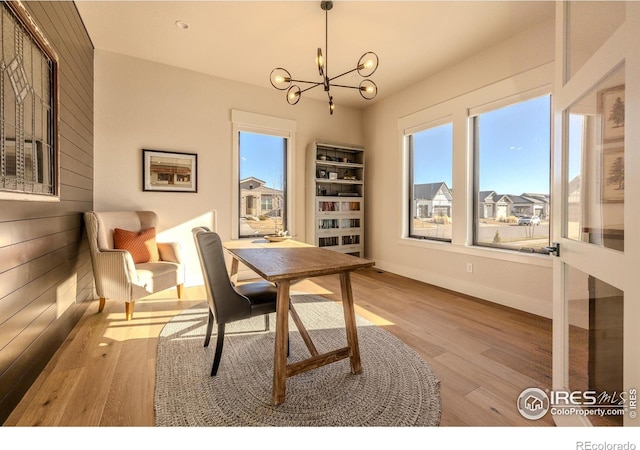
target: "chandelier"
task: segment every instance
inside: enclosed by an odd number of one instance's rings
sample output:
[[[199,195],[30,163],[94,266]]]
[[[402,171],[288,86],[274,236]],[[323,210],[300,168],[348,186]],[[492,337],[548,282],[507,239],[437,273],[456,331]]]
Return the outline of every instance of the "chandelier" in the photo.
[[[294,79],[286,69],[278,67],[271,72],[270,81],[274,88],[287,91],[286,99],[289,104],[294,105],[298,103],[303,93],[322,85],[328,97],[330,114],[333,114],[334,108],[333,97],[331,93],[331,88],[336,87],[356,89],[365,100],[372,100],[377,94],[377,86],[373,81],[367,78],[375,72],[378,66],[378,56],[372,52],[368,52],[362,55],[358,61],[356,67],[341,74],[333,77],[329,76],[327,67],[328,49],[328,11],[333,8],[333,1],[321,1],[321,9],[325,11],[325,54],[323,55],[321,47],[317,49],[316,62],[321,81],[307,81]],[[357,71],[363,79],[358,86],[351,86],[335,83],[334,80]],[[303,88],[293,83],[300,83],[304,84]]]

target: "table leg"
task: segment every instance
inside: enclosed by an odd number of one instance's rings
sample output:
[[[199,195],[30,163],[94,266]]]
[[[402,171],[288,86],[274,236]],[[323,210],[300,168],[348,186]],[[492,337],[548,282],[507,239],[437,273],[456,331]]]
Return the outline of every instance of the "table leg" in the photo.
[[[289,297],[290,291],[290,282],[287,280],[278,282],[277,287],[278,291],[277,296],[275,341],[274,360],[273,387],[273,405],[279,405],[285,401],[286,384],[287,346],[288,336]]]
[[[234,256],[232,259],[230,271],[230,279],[232,284],[235,285],[237,284],[237,276],[239,269],[239,261]]]
[[[361,372],[361,364],[357,332],[353,297],[349,272],[340,273],[341,290],[346,327],[347,341],[350,348],[350,356],[351,374],[357,374]]]

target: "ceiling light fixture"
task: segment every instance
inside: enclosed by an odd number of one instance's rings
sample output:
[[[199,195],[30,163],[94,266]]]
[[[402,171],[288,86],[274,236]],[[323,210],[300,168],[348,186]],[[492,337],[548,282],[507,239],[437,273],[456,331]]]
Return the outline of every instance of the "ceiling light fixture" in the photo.
[[[373,81],[367,78],[375,72],[378,66],[379,60],[377,55],[372,52],[367,52],[361,56],[355,68],[334,77],[329,77],[328,72],[328,11],[333,8],[333,1],[321,1],[321,9],[325,11],[325,52],[324,56],[320,47],[317,51],[316,62],[322,81],[316,82],[293,79],[290,73],[286,69],[278,67],[271,72],[270,79],[272,86],[279,90],[287,90],[287,102],[292,105],[297,104],[302,96],[302,93],[322,85],[328,96],[330,113],[333,114],[334,108],[333,98],[330,89],[334,87],[357,89],[362,97],[367,100],[373,99],[377,94],[377,86]],[[358,86],[351,86],[339,84],[335,84],[333,81],[343,76],[356,71],[363,79]],[[307,85],[303,90],[297,85],[292,83],[303,83]]]
[[[186,22],[182,20],[177,20],[175,23],[176,26],[181,29],[186,30],[190,28],[190,25]]]

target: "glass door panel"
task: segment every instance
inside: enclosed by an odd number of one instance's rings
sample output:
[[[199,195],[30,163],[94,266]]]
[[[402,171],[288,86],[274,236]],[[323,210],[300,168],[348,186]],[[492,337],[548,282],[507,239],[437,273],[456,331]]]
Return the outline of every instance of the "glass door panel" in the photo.
[[[568,126],[568,152],[566,185],[564,235],[569,239],[585,242],[620,251],[624,251],[624,188],[625,184],[624,151],[625,89],[624,64],[572,105],[567,111],[566,119]]]
[[[598,426],[622,426],[625,402],[623,391],[623,320],[624,292],[592,276],[566,264],[565,292],[569,318],[569,387],[572,392],[581,392],[584,398],[586,391],[590,392],[595,404],[583,407],[591,424]]]

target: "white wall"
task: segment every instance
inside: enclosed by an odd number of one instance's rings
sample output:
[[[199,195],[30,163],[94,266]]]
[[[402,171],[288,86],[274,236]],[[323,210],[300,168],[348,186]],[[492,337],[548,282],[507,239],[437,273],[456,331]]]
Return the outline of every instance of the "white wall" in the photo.
[[[529,85],[552,84],[554,53],[554,22],[551,20],[478,54],[457,65],[368,108],[364,114],[365,144],[367,151],[367,225],[366,256],[375,260],[379,268],[488,300],[548,317],[552,316],[552,276],[550,256],[525,255],[510,251],[474,248],[470,246],[471,209],[470,156],[466,132],[467,119],[466,108],[481,106],[477,102],[485,96],[489,102],[496,91],[515,92]],[[418,241],[402,238],[404,177],[402,141],[398,122],[410,115],[442,106],[454,108],[454,231],[453,244]],[[473,273],[466,273],[467,262],[473,263]]]
[[[202,280],[190,230],[197,225],[214,226],[213,211],[217,211],[217,229],[224,240],[231,237],[231,205],[234,200],[231,195],[232,141],[231,110],[233,109],[290,119],[297,122],[294,188],[297,192],[294,217],[298,237],[304,241],[305,219],[305,152],[307,144],[316,138],[360,145],[364,143],[360,111],[342,106],[330,117],[326,103],[305,99],[295,106],[288,105],[282,92],[234,82],[118,54],[96,50],[95,55],[95,129],[94,206],[95,210],[138,209],[154,210],[160,215],[159,240],[178,240],[181,244],[187,267],[186,285],[202,284]],[[193,153],[198,153],[198,193],[142,192],[142,148]]]

